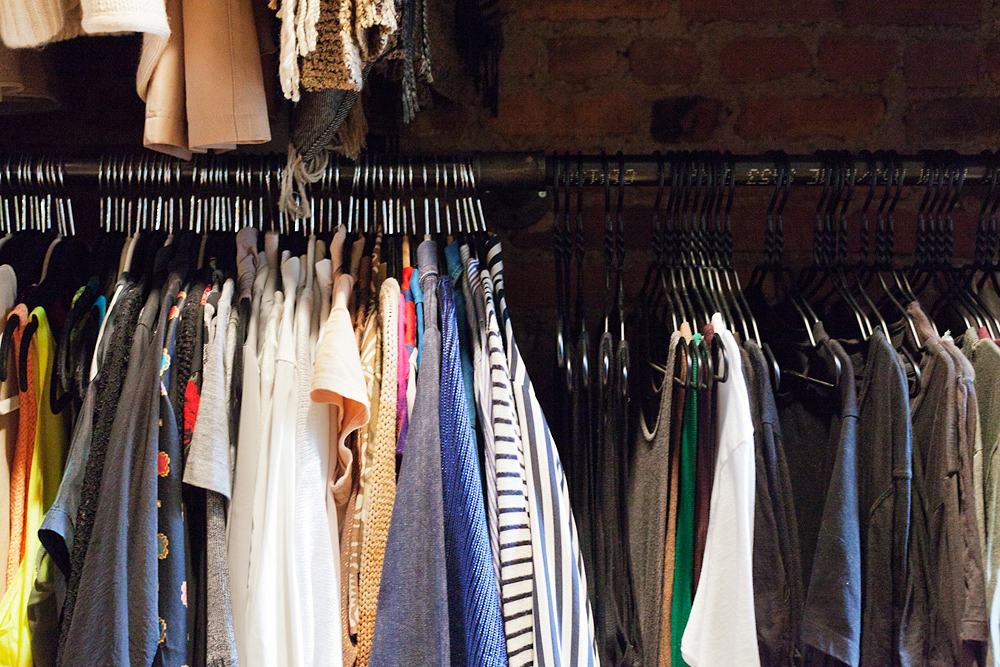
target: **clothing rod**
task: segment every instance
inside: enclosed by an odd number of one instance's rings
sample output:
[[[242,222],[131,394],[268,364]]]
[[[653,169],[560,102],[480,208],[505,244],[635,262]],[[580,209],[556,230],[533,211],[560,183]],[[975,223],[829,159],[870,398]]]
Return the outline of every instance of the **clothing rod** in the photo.
[[[66,186],[72,189],[107,189],[107,170],[113,159],[131,166],[135,185],[129,191],[155,191],[162,188],[147,174],[147,186],[137,186],[141,166],[169,165],[181,190],[189,188],[196,173],[201,184],[205,183],[206,174],[214,174],[217,179],[212,186],[222,190],[241,189],[239,174],[243,174],[244,187],[259,191],[261,174],[269,172],[272,192],[280,188],[280,174],[285,166],[285,157],[278,155],[233,155],[199,156],[189,163],[148,153],[126,157],[76,157],[62,159]],[[371,156],[368,163],[376,169],[402,168],[406,185],[423,190],[425,169],[427,186],[433,188],[442,176],[435,172],[435,165],[471,164],[479,190],[529,189],[542,190],[552,185],[558,164],[561,172],[564,155],[539,152],[482,152],[459,156]],[[774,159],[767,155],[733,155],[736,184],[742,186],[773,186],[778,173]],[[618,182],[618,155],[579,155],[570,154],[571,176],[575,185],[578,162],[582,160],[584,186],[602,186],[604,182],[603,160],[607,159],[609,176],[613,186]],[[624,155],[626,185],[653,186],[659,182],[658,159],[655,155]],[[991,152],[977,155],[952,155],[944,158],[954,164],[961,164],[965,174],[965,186],[973,186],[993,178],[995,159]],[[788,155],[794,186],[824,185],[826,175],[821,158],[815,155]],[[356,164],[344,158],[330,159],[330,179],[312,186],[322,191],[334,190],[335,181],[332,175],[339,164],[341,193],[350,193]],[[926,185],[929,174],[925,157],[921,155],[898,156],[905,174],[904,186]],[[870,184],[870,163],[854,153],[855,184]],[[664,178],[668,186],[671,178],[670,153],[664,153]],[[16,178],[16,169],[0,167],[1,180],[10,181]],[[885,183],[884,162],[879,161],[880,182]],[[449,189],[455,186],[451,175],[447,184]],[[170,187],[179,187],[175,179]]]

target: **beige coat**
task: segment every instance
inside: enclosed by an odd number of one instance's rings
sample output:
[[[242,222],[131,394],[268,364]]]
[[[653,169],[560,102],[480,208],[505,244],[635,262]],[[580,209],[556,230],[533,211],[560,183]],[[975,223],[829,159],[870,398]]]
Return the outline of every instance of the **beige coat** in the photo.
[[[271,139],[255,23],[250,0],[167,0],[167,9],[173,31],[152,78],[146,98],[145,146],[183,158],[189,158],[192,152],[233,149],[237,144],[267,143]]]

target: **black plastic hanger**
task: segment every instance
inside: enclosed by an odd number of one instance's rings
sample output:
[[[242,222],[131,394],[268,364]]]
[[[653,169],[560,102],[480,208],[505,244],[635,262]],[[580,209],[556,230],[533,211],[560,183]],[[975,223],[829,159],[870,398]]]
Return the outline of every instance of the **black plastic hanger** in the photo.
[[[618,163],[617,203],[615,218],[616,223],[614,232],[615,269],[617,318],[617,324],[619,328],[619,340],[624,341],[626,337],[625,332],[624,281],[624,260],[626,247],[625,243],[624,222],[624,196],[626,184],[625,179],[625,162],[623,154],[620,150],[617,155]]]
[[[682,232],[679,228],[679,214],[683,181],[684,160],[681,154],[675,153],[670,155],[671,173],[671,185],[666,210],[666,245],[661,275],[664,292],[671,296],[674,308],[680,325],[686,322],[693,323],[694,309],[682,284],[679,268]]]
[[[808,300],[813,301],[814,309],[822,313],[835,324],[847,321],[843,309],[836,310],[837,303],[846,306],[857,326],[858,340],[863,343],[869,340],[874,330],[870,321],[849,290],[844,272],[846,262],[848,241],[846,225],[847,213],[854,189],[854,170],[852,157],[849,165],[844,155],[830,152],[822,155],[827,178],[816,214],[817,221],[814,233],[819,237],[813,241],[816,246],[813,270],[818,279],[813,285]],[[847,327],[837,337],[847,339],[855,338],[847,333],[853,327]]]
[[[710,198],[702,223],[706,243],[707,271],[708,282],[714,293],[716,302],[719,307],[719,311],[728,327],[734,334],[739,333],[738,324],[742,327],[743,340],[749,339],[749,332],[731,292],[731,283],[723,279],[723,234],[721,212],[728,181],[725,165],[719,152],[713,152],[707,157],[709,172]]]
[[[879,181],[879,170],[877,165],[880,160],[884,165],[885,179],[882,198],[877,210],[876,245],[872,265],[866,281],[870,284],[876,276],[882,289],[882,304],[889,303],[894,312],[899,314],[905,322],[918,352],[922,350],[923,346],[913,318],[906,306],[908,300],[894,269],[894,225],[892,215],[895,205],[901,197],[904,174],[892,155],[880,153],[873,156],[874,166],[870,171],[873,175],[869,197],[873,197]],[[885,278],[887,273],[894,279],[890,284]],[[862,218],[866,220],[867,206],[862,211]]]
[[[677,203],[680,209],[677,215],[679,234],[678,258],[676,268],[680,286],[686,302],[690,307],[691,318],[690,323],[694,332],[699,332],[710,320],[711,316],[698,288],[695,276],[695,259],[693,249],[693,238],[694,234],[690,212],[692,201],[696,195],[696,167],[690,153],[684,152],[681,158],[683,166],[681,188]]]
[[[577,345],[580,349],[579,357],[580,365],[574,372],[579,373],[581,377],[582,386],[585,390],[589,388],[590,372],[590,337],[587,326],[584,273],[585,247],[583,193],[584,186],[583,173],[583,160],[582,153],[577,154],[577,186],[575,219],[574,254],[576,265],[576,276],[577,280],[575,318],[574,327],[577,332]]]
[[[28,355],[30,351],[30,342],[32,337],[39,327],[39,321],[36,315],[31,314],[30,319],[23,332],[19,350],[19,360],[18,367],[19,387],[21,392],[26,392],[28,389]]]
[[[853,288],[861,298],[862,307],[867,307],[872,317],[882,329],[887,337],[890,333],[886,321],[865,288],[866,278],[871,266],[869,262],[870,252],[870,231],[868,215],[869,208],[874,198],[875,188],[877,180],[877,164],[872,154],[866,150],[860,155],[865,158],[867,166],[867,177],[871,179],[871,184],[860,212],[860,246],[858,260],[852,265],[846,265],[843,270],[844,279],[848,286],[849,290]],[[841,212],[842,227],[846,236],[847,223],[846,210]],[[853,163],[853,157],[847,156]],[[852,179],[857,177],[853,174]]]
[[[6,382],[8,377],[8,362],[11,355],[12,346],[14,343],[14,334],[16,330],[21,324],[20,316],[16,312],[12,312],[8,317],[4,327],[2,338],[0,338],[0,382]]]
[[[565,371],[567,359],[566,351],[567,317],[568,300],[565,291],[568,286],[565,283],[564,266],[568,260],[566,256],[567,247],[566,230],[560,210],[560,191],[561,187],[560,168],[560,161],[556,160],[554,165],[553,210],[553,252],[555,267],[556,293],[556,368]],[[568,177],[569,169],[567,156],[563,173]],[[568,201],[568,182],[566,196]],[[568,214],[565,222],[568,223]]]
[[[783,241],[782,214],[793,179],[788,158],[782,153],[771,153],[775,163],[775,188],[767,213],[768,219],[765,240],[770,249],[761,265],[756,268],[746,291],[749,303],[756,309],[756,315],[768,343],[781,342],[780,351],[790,361],[796,356],[804,358],[805,366],[803,370],[792,370],[784,360],[780,366],[780,374],[775,377],[777,387],[786,375],[829,387],[837,387],[841,376],[839,362],[834,364],[834,378],[829,381],[809,375],[809,359],[822,348],[832,355],[827,338],[818,341],[813,332],[813,323],[818,320],[798,291],[798,285],[790,276],[790,271],[784,266],[782,256]],[[773,295],[769,298],[764,289],[769,278],[773,286]],[[806,340],[796,340],[803,335]]]
[[[736,186],[735,169],[735,160],[731,152],[726,152],[722,158],[726,187],[726,205],[719,224],[722,228],[721,235],[721,247],[720,251],[722,274],[725,279],[727,288],[735,305],[734,312],[739,312],[744,334],[747,339],[753,339],[763,346],[759,332],[759,328],[743,292],[738,273],[732,265],[733,241],[731,212],[734,199]]]

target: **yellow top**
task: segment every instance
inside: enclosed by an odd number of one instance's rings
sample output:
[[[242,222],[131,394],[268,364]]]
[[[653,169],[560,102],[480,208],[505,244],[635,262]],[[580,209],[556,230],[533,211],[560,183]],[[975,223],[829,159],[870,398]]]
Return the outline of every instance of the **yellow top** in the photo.
[[[52,371],[55,349],[53,337],[44,310],[36,307],[30,314],[38,318],[39,326],[31,340],[30,354],[34,354],[34,367],[37,373],[36,394],[38,410],[34,450],[31,462],[26,509],[26,547],[25,554],[12,583],[0,601],[0,665],[12,667],[33,667],[27,615],[27,605],[36,577],[36,567],[42,547],[37,535],[45,513],[55,500],[62,476],[67,444],[68,430],[64,417],[51,413],[49,402],[50,375]]]

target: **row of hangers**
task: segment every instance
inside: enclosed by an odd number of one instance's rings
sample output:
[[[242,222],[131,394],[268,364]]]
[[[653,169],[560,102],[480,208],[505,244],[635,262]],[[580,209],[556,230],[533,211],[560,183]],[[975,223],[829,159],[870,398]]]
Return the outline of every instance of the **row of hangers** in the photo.
[[[679,329],[681,322],[690,322],[700,330],[717,310],[726,313],[727,323],[734,324],[731,308],[744,309],[736,300],[733,285],[739,282],[728,263],[732,252],[731,236],[725,235],[734,184],[731,162],[703,160],[671,164],[672,183],[666,206],[667,225],[661,225],[668,159],[658,155],[658,189],[653,212],[653,259],[638,298],[637,324],[645,330],[643,355],[662,378],[666,354],[663,332]],[[583,389],[589,387],[591,371],[585,283],[584,185],[584,157],[567,153],[555,164],[554,233],[557,302],[556,339],[557,363],[568,391],[572,391],[577,372]],[[612,332],[624,340],[628,315],[625,306],[624,272],[625,248],[624,203],[626,168],[622,152],[613,159],[602,153],[601,167],[604,196],[604,279],[603,320],[605,333]],[[729,361],[718,337],[711,342],[690,340],[684,347],[679,361],[688,367],[683,385],[701,390],[729,379]],[[606,377],[612,361],[605,350],[597,361],[599,377]],[[627,366],[623,371],[622,390],[627,392]],[[657,358],[648,345],[656,345],[664,353]],[[617,194],[612,208],[612,188]],[[681,250],[675,255],[668,248]]]
[[[100,227],[105,231],[163,230],[236,231],[246,225],[286,233],[324,233],[343,225],[349,230],[373,230],[380,220],[389,234],[407,229],[416,235],[422,225],[425,234],[461,231],[466,228],[482,231],[485,227],[481,201],[476,193],[475,170],[471,161],[460,157],[424,159],[415,167],[412,158],[366,155],[351,164],[334,155],[314,177],[312,188],[302,191],[297,216],[279,208],[278,190],[288,174],[286,168],[267,155],[199,155],[187,165],[162,153],[102,155],[95,175],[100,203]],[[7,155],[0,166],[0,229],[7,233],[26,230],[49,231],[56,227],[63,235],[76,233],[72,202],[66,184],[65,161],[55,156]],[[398,199],[394,208],[388,203]]]
[[[936,331],[984,327],[993,338],[1000,338],[1000,313],[993,312],[981,296],[985,288],[1000,292],[1000,237],[995,216],[1000,205],[1000,154],[984,152],[986,193],[979,211],[974,262],[960,266],[954,262],[954,212],[963,192],[966,168],[957,152],[924,152],[920,181],[924,190],[917,212],[916,254],[907,266],[896,262],[894,214],[907,176],[902,159],[894,152],[860,153],[866,168],[860,183],[856,157],[846,152],[819,152],[821,188],[814,215],[812,261],[798,272],[785,264],[783,214],[795,179],[790,160],[782,151],[769,153],[775,175],[764,221],[763,261],[753,270],[745,290],[731,262],[733,248],[731,214],[736,182],[734,156],[717,152],[654,154],[658,175],[652,212],[652,255],[633,315],[647,361],[642,373],[655,391],[665,371],[667,332],[678,330],[684,321],[699,332],[717,311],[731,330],[760,344],[770,365],[775,391],[784,391],[796,383],[830,390],[839,387],[844,371],[827,338],[815,335],[818,322],[850,352],[862,350],[880,326],[906,361],[911,394],[921,389],[920,362],[925,347],[907,303],[921,301]],[[572,354],[574,341],[587,341],[584,214],[584,157],[566,154],[555,161],[554,250],[557,295],[556,356],[568,387],[573,387],[574,365],[579,363],[586,383],[589,353]],[[604,328],[621,324],[620,335],[624,337],[623,289],[625,160],[619,152],[616,171],[607,155],[602,156],[605,215],[605,283]],[[677,364],[687,364],[686,386],[704,390],[728,377],[728,363],[721,345],[690,342],[682,348]],[[850,217],[859,219],[860,250],[850,253]],[[859,210],[851,210],[858,190],[865,193]],[[896,323],[901,323],[907,335],[894,335]],[[612,186],[617,188],[617,205],[612,209]],[[682,382],[675,369],[674,382]]]
[[[897,337],[895,347],[906,360],[911,396],[921,391],[920,363],[925,347],[907,303],[921,302],[935,332],[985,327],[994,339],[1000,331],[1000,321],[981,298],[984,285],[999,289],[997,254],[996,213],[1000,200],[1000,156],[985,151],[987,191],[980,208],[974,262],[963,265],[954,264],[954,211],[962,195],[966,169],[956,152],[922,152],[924,164],[920,178],[925,187],[917,211],[916,252],[910,265],[896,264],[894,211],[901,197],[906,176],[902,160],[894,152],[861,153],[866,166],[867,192],[859,212],[860,251],[853,262],[848,254],[850,204],[857,185],[854,156],[841,152],[825,152],[818,155],[823,165],[823,187],[815,215],[813,261],[796,276],[783,264],[781,212],[792,182],[786,156],[775,154],[777,180],[765,234],[765,259],[752,276],[747,290],[762,295],[768,276],[772,279],[771,297],[755,299],[770,317],[783,306],[783,316],[772,322],[771,334],[807,356],[824,346],[810,334],[815,323],[822,320],[828,332],[850,351],[861,349],[879,326],[891,337],[890,323],[901,322],[908,335]],[[785,369],[786,373],[815,384],[837,388],[841,371],[837,364],[833,377]],[[876,210],[875,246],[872,252],[870,214],[880,187],[882,191]],[[777,332],[796,332],[798,340],[790,340]],[[775,201],[779,201],[775,226],[772,217]]]
[[[281,234],[281,244],[302,255],[311,237],[332,236],[341,225],[347,230],[349,244],[364,234],[367,254],[379,243],[389,276],[401,281],[404,268],[416,264],[415,251],[421,239],[436,238],[440,252],[451,239],[470,244],[473,254],[484,262],[487,227],[472,164],[464,160],[439,160],[419,166],[421,179],[415,186],[413,164],[400,158],[366,156],[351,165],[332,159],[321,172],[305,203],[308,217],[292,217],[278,211],[271,185],[280,182],[280,172],[260,156],[242,156],[226,162],[205,155],[184,172],[179,162],[153,154],[102,158],[98,172],[98,226],[103,232],[89,249],[76,235],[72,198],[67,189],[64,162],[54,157],[7,157],[0,167],[0,226],[6,233],[0,240],[0,264],[12,264],[19,281],[19,297],[31,310],[62,303],[68,314],[62,332],[56,332],[60,351],[50,393],[53,412],[60,412],[83,393],[82,384],[72,377],[71,360],[61,354],[73,327],[84,321],[98,296],[107,293],[124,271],[145,284],[166,267],[161,250],[178,238],[202,238],[196,267],[201,267],[206,257],[217,257],[223,266],[235,266],[231,233],[249,225]],[[19,358],[10,362],[14,331],[23,323],[15,314],[4,324],[0,347],[0,381],[7,381],[10,363],[15,363],[20,389],[27,390],[27,354],[39,323],[34,315],[25,324]]]

